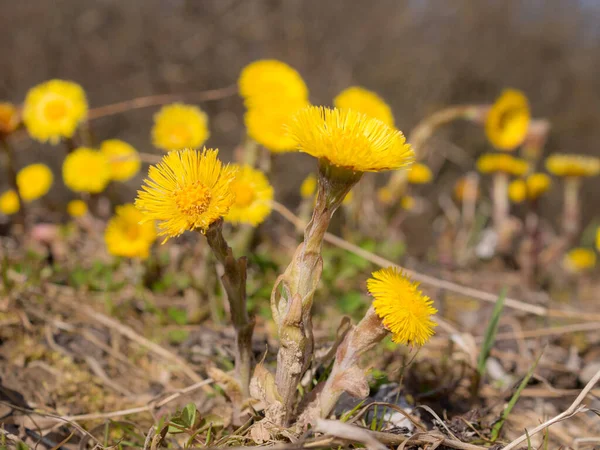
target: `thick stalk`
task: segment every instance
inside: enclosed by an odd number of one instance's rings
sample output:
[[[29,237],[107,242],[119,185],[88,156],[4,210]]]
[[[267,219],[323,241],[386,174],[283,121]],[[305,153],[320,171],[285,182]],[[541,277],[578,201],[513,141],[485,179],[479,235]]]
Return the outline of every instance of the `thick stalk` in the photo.
[[[225,240],[222,233],[222,220],[219,221],[210,226],[206,233],[207,240],[216,258],[224,266],[224,273],[222,280],[230,306],[231,319],[234,327],[236,338],[235,367],[238,380],[244,396],[249,398],[249,387],[253,362],[252,343],[252,337],[254,326],[254,319],[249,317],[246,301],[246,270],[247,260],[244,256],[236,260],[231,249]]]
[[[508,174],[501,172],[496,172],[493,177],[493,190],[492,194],[493,208],[493,217],[494,227],[499,236],[503,232],[502,227],[508,216],[509,210],[509,203],[507,191],[508,189]]]
[[[365,398],[368,394],[369,390],[367,381],[363,370],[358,365],[361,356],[372,348],[386,336],[387,332],[372,306],[371,306],[360,323],[347,334],[337,351],[335,361],[331,373],[314,400],[308,406],[299,417],[298,426],[304,427],[320,418],[326,418],[334,408],[343,392],[347,392],[354,397]]]
[[[580,224],[580,215],[579,188],[582,180],[578,177],[567,177],[565,180],[565,191],[563,217],[563,231],[566,237],[571,242],[579,230]]]
[[[275,417],[270,419],[282,425],[287,425],[293,412],[297,385],[310,363],[313,351],[313,338],[311,312],[314,293],[320,280],[322,268],[321,250],[323,239],[333,214],[351,188],[360,179],[361,173],[352,173],[331,167],[322,162],[319,167],[318,193],[312,218],[305,230],[304,240],[298,247],[290,264],[276,282],[271,297],[271,305],[273,316],[278,326],[280,343],[275,380],[277,390],[282,400],[284,412],[283,417]]]
[[[16,215],[16,222],[25,232],[26,226],[26,208],[18,187],[17,178],[17,174],[13,151],[6,137],[1,135],[0,136],[0,145],[6,157],[6,166],[7,176],[11,187],[16,193],[19,203],[19,209]]]

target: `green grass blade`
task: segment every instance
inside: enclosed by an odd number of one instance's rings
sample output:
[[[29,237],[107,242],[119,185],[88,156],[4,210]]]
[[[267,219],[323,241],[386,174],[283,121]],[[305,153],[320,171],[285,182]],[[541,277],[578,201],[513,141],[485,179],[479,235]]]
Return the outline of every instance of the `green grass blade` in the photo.
[[[495,304],[491,318],[485,333],[484,339],[478,359],[478,367],[477,369],[480,376],[482,378],[485,372],[486,364],[495,341],[495,338],[497,333],[500,317],[503,310],[507,289],[503,287]]]
[[[492,429],[491,434],[491,440],[496,441],[506,420],[519,399],[521,394],[523,390],[527,385],[535,370],[543,353],[543,350],[536,359],[512,396],[510,400],[505,408],[499,421],[495,423]]]

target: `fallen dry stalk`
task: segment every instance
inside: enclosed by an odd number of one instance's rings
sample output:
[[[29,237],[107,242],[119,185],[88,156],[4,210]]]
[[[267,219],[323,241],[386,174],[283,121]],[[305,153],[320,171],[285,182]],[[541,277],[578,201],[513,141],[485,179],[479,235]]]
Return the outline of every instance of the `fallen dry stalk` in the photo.
[[[497,302],[497,295],[444,280],[410,270],[399,266],[391,261],[370,252],[328,232],[324,236],[324,240],[338,247],[353,253],[381,267],[395,266],[401,269],[416,281],[438,288],[461,294],[476,299],[491,303]],[[532,305],[516,299],[510,298],[505,298],[505,306],[542,317],[558,317],[574,319],[579,319],[583,321],[600,321],[600,314],[588,313],[582,313],[575,311],[570,311],[551,309],[537,305]],[[279,213],[299,229],[305,224],[287,208],[283,205],[277,202],[273,202],[273,209]]]

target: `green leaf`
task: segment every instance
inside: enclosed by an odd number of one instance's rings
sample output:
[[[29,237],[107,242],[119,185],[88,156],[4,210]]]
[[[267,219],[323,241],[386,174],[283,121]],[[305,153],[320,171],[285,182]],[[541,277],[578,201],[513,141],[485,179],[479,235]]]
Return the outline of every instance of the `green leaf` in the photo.
[[[183,408],[181,415],[181,419],[182,423],[186,426],[186,428],[190,429],[194,428],[196,420],[196,413],[197,415],[196,405],[193,403],[189,403]]]
[[[169,318],[179,325],[184,325],[188,323],[187,311],[174,307],[169,307],[167,311],[167,314]]]
[[[543,350],[538,356],[521,382],[505,408],[499,421],[495,423],[492,429],[491,434],[491,440],[495,442],[497,439],[505,422],[519,398],[523,390],[527,385],[533,374],[535,369],[536,368],[543,353]]]
[[[503,309],[507,291],[505,286],[501,291],[497,300],[494,306],[492,316],[486,330],[483,343],[478,358],[478,365],[477,370],[481,378],[484,375],[487,361],[490,355],[491,350],[493,347],[498,329],[499,321]]]
[[[183,342],[188,338],[190,334],[189,331],[181,329],[170,330],[167,337],[169,342],[172,344],[179,344]]]

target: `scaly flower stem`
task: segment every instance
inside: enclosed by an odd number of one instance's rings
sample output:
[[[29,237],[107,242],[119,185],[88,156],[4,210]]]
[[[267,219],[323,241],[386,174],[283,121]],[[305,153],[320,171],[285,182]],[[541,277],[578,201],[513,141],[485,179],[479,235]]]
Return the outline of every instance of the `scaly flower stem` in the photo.
[[[388,332],[384,327],[381,320],[377,315],[372,305],[359,324],[348,332],[342,343],[337,350],[334,364],[331,373],[314,400],[310,403],[300,416],[298,423],[299,427],[303,428],[321,418],[326,418],[334,408],[343,392],[347,392],[355,397],[363,398],[367,396],[369,391],[368,384],[363,371],[358,364],[361,356],[371,349],[383,339]]]
[[[320,161],[317,199],[311,220],[305,229],[304,240],[298,247],[290,264],[276,282],[271,297],[271,305],[273,316],[278,326],[280,343],[275,380],[277,390],[282,400],[284,412],[283,417],[271,417],[274,422],[286,426],[293,412],[296,395],[297,385],[311,362],[313,350],[313,337],[311,311],[314,293],[321,278],[322,264],[321,252],[323,239],[333,215],[349,191],[363,174],[335,168]]]
[[[579,230],[580,226],[580,210],[579,193],[581,181],[580,177],[567,177],[565,180],[565,191],[563,217],[563,231],[568,240],[571,241],[575,236]]]
[[[509,212],[508,187],[508,174],[501,172],[494,173],[493,182],[493,190],[492,194],[493,208],[493,217],[494,227],[499,236],[503,232],[502,227],[506,220]]]
[[[6,137],[0,134],[0,145],[6,157],[6,168],[8,179],[12,189],[15,191],[19,202],[19,209],[16,215],[16,223],[22,228],[22,232],[26,230],[26,208],[18,187],[17,180],[17,174],[13,150]]]
[[[231,249],[225,240],[222,233],[222,219],[210,225],[206,233],[207,241],[217,259],[224,267],[224,273],[222,280],[228,299],[230,307],[231,319],[235,330],[236,338],[235,369],[242,392],[245,397],[249,397],[249,387],[253,362],[252,343],[252,337],[254,326],[254,319],[249,317],[246,301],[246,275],[247,259],[243,257],[235,259]]]

